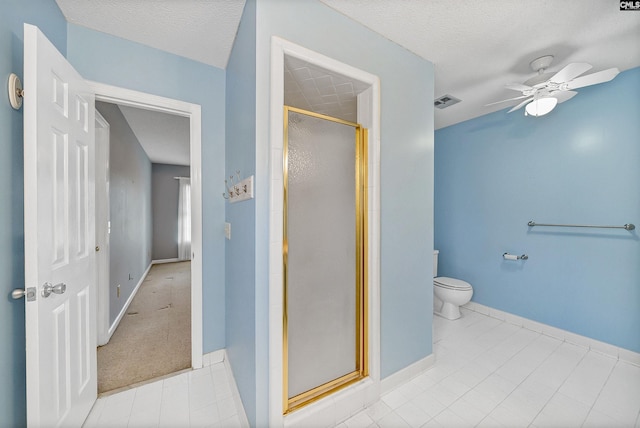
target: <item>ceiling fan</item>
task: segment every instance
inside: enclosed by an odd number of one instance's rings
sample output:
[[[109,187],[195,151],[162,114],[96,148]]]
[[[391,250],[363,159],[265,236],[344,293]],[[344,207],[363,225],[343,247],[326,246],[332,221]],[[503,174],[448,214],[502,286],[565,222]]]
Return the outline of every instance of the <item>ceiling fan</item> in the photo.
[[[550,112],[559,103],[565,102],[577,94],[576,89],[609,81],[613,79],[619,72],[617,67],[578,77],[593,67],[587,63],[573,63],[569,64],[556,73],[550,72],[545,72],[554,58],[552,55],[546,55],[532,61],[530,65],[533,70],[538,72],[538,75],[526,81],[522,84],[516,83],[506,84],[505,88],[522,92],[521,96],[484,105],[489,106],[517,100],[524,100],[509,110],[509,113],[519,109],[525,106],[525,115],[541,116]]]

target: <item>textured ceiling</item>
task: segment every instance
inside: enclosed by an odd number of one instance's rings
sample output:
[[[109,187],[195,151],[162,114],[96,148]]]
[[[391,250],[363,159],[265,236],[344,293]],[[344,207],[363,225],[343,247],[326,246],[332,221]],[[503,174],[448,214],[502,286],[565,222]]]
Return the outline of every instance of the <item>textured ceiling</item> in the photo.
[[[125,106],[118,106],[152,163],[156,163],[186,166],[190,164],[190,124],[188,118],[159,112],[154,112],[142,109]]]
[[[487,103],[517,96],[519,93],[504,89],[505,83],[522,82],[535,75],[529,66],[530,61],[547,53],[556,57],[548,71],[556,71],[571,62],[587,62],[594,66],[590,73],[617,66],[621,71],[640,66],[640,12],[620,11],[618,0],[582,0],[578,2],[566,0],[404,0],[321,0],[322,2],[435,64],[435,97],[450,94],[463,101],[444,110],[435,110],[435,126],[440,128],[505,108],[506,104],[484,107]],[[571,108],[569,101],[557,108]]]
[[[435,97],[449,94],[463,101],[447,109],[435,111],[435,126],[440,128],[505,108],[507,104],[484,107],[487,103],[517,96],[516,92],[504,89],[504,84],[525,81],[536,74],[529,68],[530,61],[542,55],[554,55],[555,59],[548,71],[556,71],[571,62],[586,62],[594,65],[590,73],[617,66],[621,71],[640,66],[640,12],[620,11],[618,0],[379,0],[319,0],[330,7],[435,64]],[[56,0],[68,21],[222,68],[226,67],[245,1],[239,0]],[[557,108],[570,108],[570,101]],[[257,0],[261,2],[296,0]]]

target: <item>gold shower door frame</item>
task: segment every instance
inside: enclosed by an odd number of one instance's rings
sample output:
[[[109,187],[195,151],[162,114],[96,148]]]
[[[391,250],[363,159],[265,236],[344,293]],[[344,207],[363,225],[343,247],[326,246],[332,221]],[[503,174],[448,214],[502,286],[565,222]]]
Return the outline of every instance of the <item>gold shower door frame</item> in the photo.
[[[368,162],[367,158],[368,136],[367,129],[355,123],[289,106],[284,106],[283,178],[284,186],[283,251],[283,386],[283,414],[289,413],[358,381],[368,376],[368,247],[367,232],[368,228],[367,217],[368,204],[367,193]],[[289,111],[350,126],[355,129],[356,163],[355,167],[356,223],[356,281],[354,285],[356,296],[356,341],[354,345],[356,349],[355,371],[345,375],[290,398],[288,396],[288,312],[287,289],[288,271],[287,267],[288,257],[287,216],[288,210],[288,133]]]

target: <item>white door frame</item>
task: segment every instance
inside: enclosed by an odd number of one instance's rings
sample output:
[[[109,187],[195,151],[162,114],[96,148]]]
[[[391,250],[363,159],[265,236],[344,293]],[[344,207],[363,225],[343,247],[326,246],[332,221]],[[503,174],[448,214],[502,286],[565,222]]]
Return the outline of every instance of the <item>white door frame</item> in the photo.
[[[380,235],[380,79],[376,76],[273,35],[271,42],[270,99],[270,180],[271,186],[270,199],[269,308],[269,426],[304,426],[326,422],[321,415],[330,415],[338,420],[377,400],[380,394],[380,279],[379,275]],[[283,333],[282,329],[283,309],[283,265],[282,261],[283,181],[284,61],[285,56],[295,57],[369,85],[368,89],[358,96],[358,122],[369,130],[368,154],[368,219],[369,341],[369,376],[345,389],[330,395],[286,416],[282,415],[283,391]]]
[[[96,206],[96,279],[97,325],[97,343],[99,347],[109,342],[109,265],[110,261],[109,244],[109,181],[109,141],[110,125],[96,108],[95,113],[96,128],[95,126],[96,142],[95,146],[96,172],[95,194]],[[105,178],[106,182],[102,183]]]
[[[191,248],[192,252],[191,269],[191,342],[192,368],[201,368],[203,363],[203,328],[202,319],[203,315],[202,300],[202,221],[201,140],[201,106],[199,105],[96,82],[86,81],[89,86],[95,94],[96,101],[100,101],[171,114],[190,118],[190,152],[192,220],[192,237]]]

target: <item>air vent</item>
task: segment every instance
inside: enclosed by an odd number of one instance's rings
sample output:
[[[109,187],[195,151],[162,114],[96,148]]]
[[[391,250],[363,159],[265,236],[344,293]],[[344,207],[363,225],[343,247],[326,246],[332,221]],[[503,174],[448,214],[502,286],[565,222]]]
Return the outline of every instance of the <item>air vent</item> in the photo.
[[[435,107],[440,109],[444,109],[453,105],[461,101],[461,100],[454,97],[450,95],[444,95],[434,101],[434,105]]]

